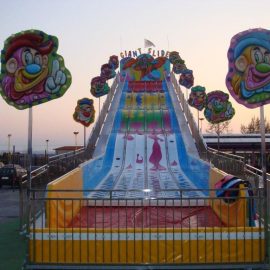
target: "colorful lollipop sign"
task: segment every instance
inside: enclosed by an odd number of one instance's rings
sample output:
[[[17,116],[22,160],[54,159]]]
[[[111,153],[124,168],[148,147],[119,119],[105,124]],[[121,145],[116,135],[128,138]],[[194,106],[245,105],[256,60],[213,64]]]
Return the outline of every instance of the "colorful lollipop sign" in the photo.
[[[226,79],[226,84],[228,89],[237,102],[249,108],[255,108],[270,103],[270,31],[259,28],[257,29],[252,29],[239,33],[232,38],[228,52],[229,70]]]
[[[19,109],[25,109],[61,97],[67,90],[71,83],[71,74],[65,66],[63,57],[57,54],[58,44],[58,39],[54,36],[48,35],[40,30],[27,30],[11,36],[5,41],[4,47],[1,53],[1,63],[2,63],[0,79],[0,93],[7,103]]]
[[[75,109],[75,111],[73,115],[73,118],[75,121],[80,123],[86,127],[87,127],[94,122],[95,118],[95,110],[93,105],[93,101],[92,99],[84,98],[77,101],[77,105]]]
[[[230,120],[234,116],[235,112],[234,107],[233,109],[231,102],[227,99],[229,99],[229,95],[221,91],[212,91],[206,95],[206,104],[204,113],[205,117],[210,123],[215,124]]]

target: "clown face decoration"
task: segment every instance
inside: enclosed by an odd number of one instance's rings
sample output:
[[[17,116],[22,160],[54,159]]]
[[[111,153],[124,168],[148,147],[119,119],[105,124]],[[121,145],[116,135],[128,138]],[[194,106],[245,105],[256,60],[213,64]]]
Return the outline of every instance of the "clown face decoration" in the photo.
[[[109,61],[109,65],[113,67],[114,71],[115,70],[119,67],[119,63],[118,56],[114,55],[112,55],[111,57],[110,55]]]
[[[193,86],[194,82],[193,71],[188,69],[185,69],[180,76],[179,80],[179,84],[189,89],[190,88]]]
[[[231,94],[236,100],[238,102],[249,108],[253,108],[261,106],[270,102],[270,31],[263,29],[250,29],[252,30],[245,31],[238,34],[233,37],[228,52],[229,70],[226,79],[226,85]]]
[[[75,111],[73,115],[73,119],[77,122],[78,122],[87,127],[94,122],[95,118],[95,110],[93,105],[93,101],[92,99],[84,98],[77,101],[77,105],[75,109]]]
[[[196,87],[192,87],[191,90],[188,101],[188,104],[193,107],[200,111],[204,109],[205,105],[206,99],[205,87],[199,86],[194,86]]]
[[[103,64],[101,67],[101,77],[103,77],[107,80],[114,78],[116,75],[116,73],[112,65],[108,64]]]
[[[206,118],[210,123],[215,124],[230,120],[234,116],[235,112],[234,108],[233,108],[231,103],[229,100],[229,95],[221,91],[212,91],[206,95],[206,102],[204,114]]]
[[[58,46],[58,41],[56,37],[48,35],[38,30],[31,30],[29,31],[21,32],[8,38],[5,43],[4,48],[1,53],[1,60],[2,64],[0,80],[0,92],[6,102],[18,109],[23,109],[61,97],[67,90],[71,83],[71,76],[69,71],[65,68],[63,58],[56,53]]]
[[[106,78],[99,76],[95,77],[91,80],[91,87],[90,91],[93,96],[96,97],[100,97],[107,94],[110,90],[110,88],[106,82]]]
[[[171,53],[170,51],[169,58],[170,63],[174,65],[178,60],[181,60],[181,58],[179,54],[180,53],[176,51],[172,51]]]

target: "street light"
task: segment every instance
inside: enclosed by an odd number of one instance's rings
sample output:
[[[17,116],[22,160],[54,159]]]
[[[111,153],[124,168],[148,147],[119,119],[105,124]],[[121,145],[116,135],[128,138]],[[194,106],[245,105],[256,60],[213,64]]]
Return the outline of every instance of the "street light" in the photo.
[[[9,134],[8,135],[8,163],[10,163],[11,152],[10,151],[10,144],[11,136],[13,135]]]
[[[8,153],[10,153],[10,144],[11,136],[13,135],[9,134],[8,135]]]
[[[202,121],[205,119],[203,118],[199,118],[200,122],[201,120],[200,129],[201,134],[202,132]]]
[[[48,147],[49,139],[46,139],[46,161],[48,161]]]
[[[77,150],[77,135],[80,133],[77,131],[72,132],[74,133],[75,137],[75,150]]]

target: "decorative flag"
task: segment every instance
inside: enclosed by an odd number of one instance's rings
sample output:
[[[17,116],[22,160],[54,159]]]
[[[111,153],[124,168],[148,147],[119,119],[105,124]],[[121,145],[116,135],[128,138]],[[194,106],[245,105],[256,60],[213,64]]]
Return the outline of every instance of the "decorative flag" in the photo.
[[[146,48],[151,47],[155,47],[154,43],[149,40],[145,39],[144,40],[144,47]]]

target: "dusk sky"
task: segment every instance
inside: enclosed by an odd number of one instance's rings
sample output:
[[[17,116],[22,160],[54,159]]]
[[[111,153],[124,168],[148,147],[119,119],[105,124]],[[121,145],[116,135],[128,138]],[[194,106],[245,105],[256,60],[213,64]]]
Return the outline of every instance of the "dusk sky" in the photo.
[[[220,0],[166,0],[138,0],[134,1],[116,0],[90,0],[52,0],[40,1],[36,0],[26,1],[15,0],[7,1],[1,0],[0,35],[0,45],[2,50],[5,41],[11,34],[30,29],[37,29],[58,37],[59,41],[58,54],[62,55],[72,76],[72,84],[63,97],[41,105],[33,107],[33,150],[44,150],[46,146],[46,139],[49,139],[49,150],[63,145],[75,145],[74,131],[79,131],[78,143],[83,145],[83,126],[73,120],[72,115],[78,99],[85,97],[93,98],[90,93],[90,79],[100,74],[100,66],[108,61],[110,55],[115,54],[119,56],[121,51],[143,48],[144,37],[156,44],[156,49],[176,50],[185,61],[188,68],[193,70],[195,81],[194,85],[206,86],[207,92],[214,90],[222,90],[229,93],[224,82],[228,69],[227,53],[232,35],[251,28],[260,28],[270,29],[269,15],[270,5],[270,0]],[[8,134],[12,134],[11,139],[11,145],[15,145],[18,151],[27,149],[28,110],[18,110],[6,103],[0,95],[0,151],[7,151],[8,139]],[[240,124],[247,124],[253,116],[259,116],[259,109],[247,109],[230,97],[236,113],[230,127],[233,133],[240,133]],[[270,120],[270,105],[265,105],[265,117]],[[203,123],[203,130],[208,126],[205,119]],[[92,126],[87,129],[87,137],[90,133]],[[95,106],[98,113],[98,101]],[[194,110],[194,117],[197,118]]]

